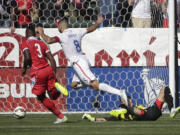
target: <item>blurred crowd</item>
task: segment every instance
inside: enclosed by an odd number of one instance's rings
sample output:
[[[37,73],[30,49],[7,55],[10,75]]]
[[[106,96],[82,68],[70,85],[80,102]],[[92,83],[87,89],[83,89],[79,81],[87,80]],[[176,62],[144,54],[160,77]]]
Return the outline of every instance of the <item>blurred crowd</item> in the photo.
[[[70,27],[86,27],[93,24],[99,14],[103,15],[104,19],[103,27],[113,27],[111,26],[120,27],[129,27],[142,28],[146,27],[148,28],[152,27],[157,28],[168,27],[168,0],[0,0],[0,28],[6,28],[10,27],[13,32],[13,28],[22,28],[26,27],[29,23],[40,23],[44,25],[44,27],[51,28],[56,27],[55,19],[60,19],[65,17],[69,19]],[[180,0],[177,0],[177,16],[178,18],[177,23],[180,27]]]

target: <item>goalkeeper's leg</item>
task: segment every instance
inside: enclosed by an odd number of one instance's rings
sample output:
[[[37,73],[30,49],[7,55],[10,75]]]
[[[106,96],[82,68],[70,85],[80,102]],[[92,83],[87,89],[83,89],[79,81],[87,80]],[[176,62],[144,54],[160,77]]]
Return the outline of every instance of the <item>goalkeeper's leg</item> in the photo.
[[[174,118],[179,112],[180,114],[180,106],[174,109],[172,109],[170,116],[172,118]]]
[[[83,120],[86,119],[92,122],[95,122],[95,117],[93,117],[89,114],[85,113],[82,117]]]
[[[90,115],[91,114],[86,114],[86,112],[82,117],[83,120],[87,119],[88,120],[91,122],[106,122],[107,121],[106,118],[100,117],[102,118],[96,118]]]

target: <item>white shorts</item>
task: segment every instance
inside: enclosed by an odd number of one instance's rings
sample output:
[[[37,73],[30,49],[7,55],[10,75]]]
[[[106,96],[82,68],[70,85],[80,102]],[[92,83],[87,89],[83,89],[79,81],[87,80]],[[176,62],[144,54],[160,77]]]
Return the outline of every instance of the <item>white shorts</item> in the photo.
[[[85,56],[81,56],[78,61],[73,63],[73,68],[76,72],[73,77],[72,82],[81,82],[86,85],[89,85],[91,81],[96,80],[96,79],[95,75],[91,72],[90,68],[90,64],[88,60]]]

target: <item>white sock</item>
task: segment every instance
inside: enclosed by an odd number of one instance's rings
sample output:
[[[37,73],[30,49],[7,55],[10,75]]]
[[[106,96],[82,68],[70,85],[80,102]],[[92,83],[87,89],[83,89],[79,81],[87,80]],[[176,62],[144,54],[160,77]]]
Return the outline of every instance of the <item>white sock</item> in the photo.
[[[99,86],[99,90],[106,91],[106,92],[118,95],[125,100],[125,101],[128,106],[128,101],[127,96],[125,92],[125,90],[119,90],[113,87],[111,87],[111,86],[104,83],[100,83]]]
[[[120,90],[117,89],[111,86],[104,83],[99,83],[99,90],[105,91],[109,93],[115,94],[121,96],[122,95],[120,91]]]

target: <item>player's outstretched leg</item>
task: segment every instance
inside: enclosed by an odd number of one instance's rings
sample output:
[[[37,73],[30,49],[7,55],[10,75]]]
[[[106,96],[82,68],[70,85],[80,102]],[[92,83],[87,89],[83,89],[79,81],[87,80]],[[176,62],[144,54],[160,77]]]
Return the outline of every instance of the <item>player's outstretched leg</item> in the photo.
[[[82,117],[82,119],[86,119],[92,122],[95,122],[95,117],[93,117],[89,114],[85,113]]]
[[[99,90],[106,91],[106,92],[118,95],[125,100],[126,104],[128,104],[128,102],[126,92],[125,90],[119,90],[111,86],[104,83],[99,83]]]
[[[171,94],[170,88],[169,87],[165,87],[164,90],[164,98],[166,103],[167,103],[169,111],[171,111],[171,110],[173,107],[173,98]]]
[[[55,82],[55,86],[57,90],[63,94],[63,95],[68,96],[68,90],[59,83],[57,82]]]
[[[56,107],[53,101],[52,102],[49,98],[45,97],[45,94],[41,94],[43,95],[39,95],[37,96],[38,100],[40,100],[47,109],[49,110],[58,117],[56,121],[53,123],[57,124],[59,123],[66,122],[67,121],[67,117],[62,114]]]
[[[173,98],[171,94],[170,88],[169,87],[165,87],[164,90],[164,98],[166,103],[167,103],[169,111],[170,111],[170,117],[173,118],[179,113],[180,113],[180,107],[174,108],[173,107]]]
[[[180,106],[176,108],[174,110],[174,107],[171,111],[170,117],[173,118],[179,113],[180,113]]]

